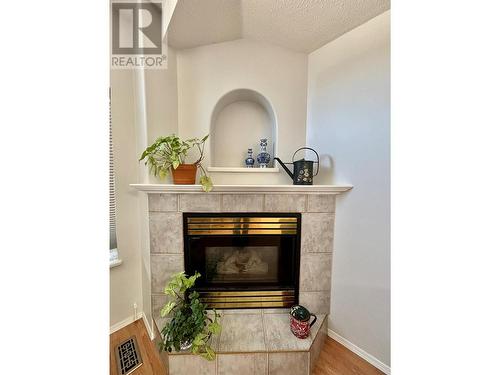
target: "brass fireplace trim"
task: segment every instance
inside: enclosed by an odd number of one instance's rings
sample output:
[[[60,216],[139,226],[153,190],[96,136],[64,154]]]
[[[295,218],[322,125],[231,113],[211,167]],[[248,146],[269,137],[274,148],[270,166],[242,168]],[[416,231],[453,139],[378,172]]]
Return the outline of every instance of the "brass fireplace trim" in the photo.
[[[260,223],[264,222],[269,223],[297,223],[297,217],[190,217],[187,219],[188,223],[220,223],[218,222],[227,223],[240,223],[255,222]]]
[[[271,235],[296,234],[296,229],[290,230],[280,229],[270,230],[266,229],[262,230],[256,229],[244,229],[222,230],[207,230],[201,229],[203,230],[188,230],[188,235],[248,235],[252,234],[257,235],[264,235],[262,234]]]
[[[295,304],[295,290],[279,290],[277,291],[228,291],[200,292],[200,300],[210,308],[234,308],[257,307],[289,307]]]
[[[200,296],[205,297],[229,297],[233,296],[237,297],[244,296],[294,296],[295,293],[294,290],[279,290],[275,291],[206,291],[208,292],[201,291],[199,292]]]
[[[292,302],[283,301],[273,302],[270,301],[266,302],[246,302],[230,303],[224,302],[206,303],[208,308],[226,309],[249,308],[284,308],[291,307],[296,303]]]
[[[295,223],[234,223],[224,224],[218,223],[216,224],[189,224],[189,229],[244,229],[248,228],[257,229],[275,229],[286,228],[293,229],[297,227]]]
[[[285,301],[289,301],[293,302],[295,296],[280,297],[282,296],[273,296],[261,297],[259,296],[253,297],[247,296],[249,297],[215,297],[211,298],[205,297],[200,297],[204,303],[221,302],[243,302],[247,301],[252,302],[272,302]]]
[[[264,234],[269,235],[280,235],[287,234],[292,235],[297,234],[297,217],[189,217],[187,223],[188,235],[249,235],[251,234],[260,235]]]

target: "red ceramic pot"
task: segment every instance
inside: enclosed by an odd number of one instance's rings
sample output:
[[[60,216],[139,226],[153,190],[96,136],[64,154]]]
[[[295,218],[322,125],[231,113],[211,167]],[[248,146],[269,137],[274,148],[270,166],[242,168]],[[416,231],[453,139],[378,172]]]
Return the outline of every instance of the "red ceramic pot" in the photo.
[[[311,327],[313,326],[317,319],[316,315],[311,313],[304,307],[300,305],[296,305],[291,308],[290,313],[290,328],[293,334],[297,337],[301,339],[305,339],[309,336]],[[313,318],[312,322],[310,321],[311,315]]]

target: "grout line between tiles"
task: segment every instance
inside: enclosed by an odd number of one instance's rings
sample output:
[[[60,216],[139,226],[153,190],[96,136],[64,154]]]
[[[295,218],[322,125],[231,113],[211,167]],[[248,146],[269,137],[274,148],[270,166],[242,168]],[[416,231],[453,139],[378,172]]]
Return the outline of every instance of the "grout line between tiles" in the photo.
[[[261,319],[263,334],[263,338],[265,350],[267,351],[268,349],[266,338],[266,332],[264,324],[264,312],[265,311],[261,310]]]
[[[264,312],[265,311],[261,310],[261,317],[263,332],[264,345],[267,352],[269,351],[268,344],[266,338],[266,328],[264,316]]]

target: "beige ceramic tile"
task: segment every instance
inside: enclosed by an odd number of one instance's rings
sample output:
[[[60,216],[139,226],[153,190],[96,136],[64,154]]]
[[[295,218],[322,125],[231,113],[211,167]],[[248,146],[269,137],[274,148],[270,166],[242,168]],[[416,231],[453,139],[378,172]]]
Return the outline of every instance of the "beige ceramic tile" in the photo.
[[[263,314],[265,337],[265,341],[268,351],[285,351],[308,350],[312,342],[310,338],[300,339],[294,336],[290,329],[289,314]]]
[[[221,321],[222,329],[219,342],[219,352],[252,352],[265,351],[264,330],[262,320],[262,314],[224,314],[224,315]]]
[[[148,196],[149,207],[149,211],[153,212],[157,212],[178,211],[178,194],[167,194],[149,193]]]
[[[263,313],[266,314],[288,314],[290,310],[290,308],[265,308],[267,309],[263,309]]]
[[[269,353],[269,375],[308,375],[309,359],[309,353],[305,352],[293,352],[291,353]]]
[[[193,374],[200,375],[216,375],[216,361],[208,361],[200,356],[192,355],[168,355],[169,363],[169,375],[189,375]]]
[[[217,375],[267,375],[267,354],[263,353],[255,353],[251,354],[223,354],[217,355]]]
[[[306,207],[306,195],[298,194],[267,194],[265,197],[265,211],[272,212],[304,212]]]
[[[183,259],[183,255],[177,254],[151,254],[150,260],[151,262],[151,293],[163,293],[164,288],[166,283],[171,277],[175,273],[180,272],[184,270]]]
[[[264,194],[223,194],[222,197],[222,212],[262,212],[264,207]]]
[[[169,297],[164,294],[153,294],[151,297],[151,301],[152,315],[155,322],[159,330],[160,331],[161,331],[169,319],[165,317],[165,318],[160,317],[160,312],[163,307],[171,297]]]
[[[150,242],[150,249],[151,253],[172,253],[183,254],[183,248],[182,213],[178,212],[150,212],[149,222]]]
[[[324,319],[323,323],[320,328],[312,345],[310,351],[310,364],[309,366],[311,374],[319,357],[325,341],[327,334],[327,319]]]
[[[326,315],[322,314],[317,314],[317,321],[311,328],[311,333],[309,337],[305,339],[300,339],[294,336],[290,329],[289,314],[263,314],[264,327],[266,347],[268,351],[305,351],[309,350],[311,345],[319,330],[324,320]]]
[[[305,307],[311,312],[317,314],[328,314],[330,311],[330,291],[309,292],[303,291],[299,291],[299,303]]]
[[[325,314],[316,313],[317,319],[316,323],[311,327],[311,332],[309,338],[311,339],[311,343],[314,341],[323,324],[327,319],[326,320],[327,315]]]
[[[151,304],[152,312],[153,316],[159,316],[161,308],[165,305],[168,299],[168,296],[164,294],[153,294],[151,297]]]
[[[206,193],[201,193],[197,194],[179,194],[179,206],[181,212],[216,212],[220,211],[220,206],[221,198],[220,194]]]
[[[336,195],[332,194],[312,194],[308,196],[308,203],[307,212],[317,212],[334,213],[335,211]]]
[[[328,213],[304,213],[302,216],[301,243],[301,253],[328,253],[333,251],[334,229],[334,214]]]
[[[299,287],[300,291],[330,291],[331,285],[330,281],[331,279],[331,253],[307,253],[301,257],[300,274],[300,285]]]

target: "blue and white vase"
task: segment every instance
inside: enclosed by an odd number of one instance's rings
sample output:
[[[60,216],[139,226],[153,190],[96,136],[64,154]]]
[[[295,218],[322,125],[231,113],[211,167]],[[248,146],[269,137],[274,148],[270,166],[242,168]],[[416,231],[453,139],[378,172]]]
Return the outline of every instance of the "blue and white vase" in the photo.
[[[267,168],[268,165],[270,161],[270,155],[267,151],[267,139],[261,139],[260,142],[261,151],[257,156],[257,161],[259,165],[260,168]]]
[[[249,148],[247,152],[247,157],[245,160],[245,164],[247,168],[253,168],[255,161],[255,160],[253,157],[253,149],[251,148]]]

